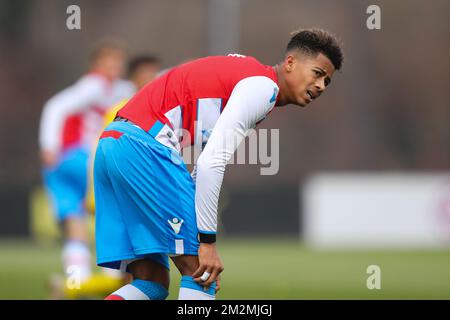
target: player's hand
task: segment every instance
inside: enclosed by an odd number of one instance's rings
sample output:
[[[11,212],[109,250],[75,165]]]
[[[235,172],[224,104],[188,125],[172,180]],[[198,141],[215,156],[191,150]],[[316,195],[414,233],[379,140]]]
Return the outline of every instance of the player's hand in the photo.
[[[221,278],[220,273],[216,279],[216,285],[215,292],[217,295],[217,293],[220,289],[220,284]]]
[[[55,153],[50,151],[42,150],[40,154],[41,161],[43,164],[43,165],[47,167],[51,167],[55,166],[58,160],[58,155]]]
[[[210,287],[213,282],[217,280],[216,285],[220,287],[220,279],[219,275],[224,269],[223,265],[216,249],[215,243],[208,244],[204,243],[200,243],[198,254],[199,260],[199,265],[198,269],[194,272],[192,276],[196,282],[203,286],[206,290]],[[205,271],[211,274],[206,281],[202,281],[201,277]],[[216,288],[216,293],[218,290]]]

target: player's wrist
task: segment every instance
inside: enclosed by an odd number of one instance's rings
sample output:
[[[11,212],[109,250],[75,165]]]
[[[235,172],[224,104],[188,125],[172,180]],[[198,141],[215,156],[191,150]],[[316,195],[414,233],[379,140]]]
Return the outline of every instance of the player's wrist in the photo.
[[[216,234],[214,233],[207,233],[199,232],[198,235],[198,239],[200,243],[205,244],[212,244],[216,242]]]

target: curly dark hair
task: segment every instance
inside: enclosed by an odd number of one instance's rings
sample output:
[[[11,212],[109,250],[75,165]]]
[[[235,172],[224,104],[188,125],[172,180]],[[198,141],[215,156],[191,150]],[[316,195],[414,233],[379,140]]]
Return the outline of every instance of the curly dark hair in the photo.
[[[334,66],[336,70],[341,70],[343,59],[343,55],[340,42],[334,35],[322,29],[313,28],[311,29],[304,29],[291,33],[292,36],[287,46],[286,53],[295,50],[299,50],[307,54],[315,55],[321,53],[328,57]]]

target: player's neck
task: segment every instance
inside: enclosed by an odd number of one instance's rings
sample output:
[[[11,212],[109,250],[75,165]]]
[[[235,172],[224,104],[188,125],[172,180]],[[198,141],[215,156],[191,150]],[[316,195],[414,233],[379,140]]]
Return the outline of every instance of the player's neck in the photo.
[[[278,64],[273,67],[276,73],[278,82],[279,89],[279,93],[277,99],[276,105],[274,106],[279,107],[284,106],[290,103],[288,98],[286,94],[287,86],[283,75],[281,70],[281,66]]]
[[[112,80],[108,75],[106,71],[105,73],[101,68],[91,67],[88,73],[90,74],[94,74],[99,76],[103,78],[108,82],[113,82],[113,78]]]

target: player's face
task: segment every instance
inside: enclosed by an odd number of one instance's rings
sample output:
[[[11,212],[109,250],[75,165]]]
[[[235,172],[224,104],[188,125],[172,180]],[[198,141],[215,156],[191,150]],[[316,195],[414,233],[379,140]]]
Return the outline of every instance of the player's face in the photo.
[[[320,53],[314,56],[299,53],[295,53],[287,56],[285,60],[286,82],[288,89],[288,94],[290,102],[304,107],[314,100],[319,97],[330,83],[335,69],[332,63],[324,54]]]
[[[124,55],[121,51],[117,50],[118,51],[112,51],[104,55],[98,59],[97,64],[97,69],[109,79],[111,80],[115,80],[121,77],[123,73],[124,67],[124,63],[125,59]]]
[[[154,79],[159,71],[159,68],[157,64],[146,64],[142,66],[141,66],[137,69],[135,73],[132,77],[133,82],[135,83],[138,89],[142,88],[143,86]]]

